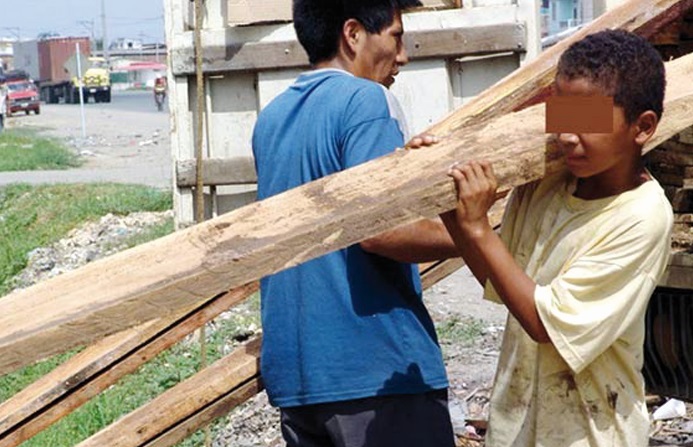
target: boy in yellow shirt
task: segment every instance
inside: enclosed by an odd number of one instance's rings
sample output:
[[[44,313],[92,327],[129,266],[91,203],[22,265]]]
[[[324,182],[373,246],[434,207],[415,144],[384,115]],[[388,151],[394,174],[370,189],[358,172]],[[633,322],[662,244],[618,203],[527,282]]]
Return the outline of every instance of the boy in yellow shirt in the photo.
[[[641,149],[654,134],[661,116],[665,84],[664,66],[659,55],[645,39],[623,31],[605,31],[591,35],[573,45],[561,56],[555,80],[555,94],[563,99],[613,98],[611,134],[576,130],[581,117],[573,116],[575,128],[562,130],[557,137],[565,156],[566,171],[515,189],[508,204],[499,237],[490,226],[487,216],[497,185],[491,166],[485,162],[472,162],[450,168],[458,193],[457,209],[441,216],[473,273],[486,288],[486,298],[501,300],[510,310],[492,396],[486,446],[604,447],[609,446],[635,447],[648,445],[648,424],[641,370],[643,362],[644,319],[648,300],[667,264],[673,213],[660,186],[643,167]]]

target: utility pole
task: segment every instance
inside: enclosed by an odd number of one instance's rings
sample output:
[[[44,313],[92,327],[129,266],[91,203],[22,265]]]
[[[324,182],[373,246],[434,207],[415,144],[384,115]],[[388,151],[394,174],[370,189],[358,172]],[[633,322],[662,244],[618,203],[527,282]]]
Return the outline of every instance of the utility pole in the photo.
[[[21,31],[19,27],[3,27],[2,29],[8,30],[8,31],[12,33],[15,38],[19,41],[21,40],[20,31]]]
[[[105,4],[105,0],[101,0],[101,8],[102,30],[102,36],[103,56],[106,62],[106,66],[110,67],[109,53],[108,49],[107,34],[107,26]]]
[[[90,38],[93,42],[95,37],[94,32],[94,20],[79,20],[77,23],[81,25],[87,30],[88,30]]]

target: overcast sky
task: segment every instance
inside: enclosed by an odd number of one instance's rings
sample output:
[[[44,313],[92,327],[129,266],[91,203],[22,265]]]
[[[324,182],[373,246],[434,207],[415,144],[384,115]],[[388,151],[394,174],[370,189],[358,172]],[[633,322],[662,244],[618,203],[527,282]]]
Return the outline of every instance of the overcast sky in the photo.
[[[107,40],[110,42],[118,38],[127,38],[142,39],[145,43],[164,42],[163,0],[0,0],[0,37],[15,37],[19,34],[22,39],[32,39],[42,32],[56,32],[63,36],[87,36],[100,39],[103,33],[101,4],[105,4]]]

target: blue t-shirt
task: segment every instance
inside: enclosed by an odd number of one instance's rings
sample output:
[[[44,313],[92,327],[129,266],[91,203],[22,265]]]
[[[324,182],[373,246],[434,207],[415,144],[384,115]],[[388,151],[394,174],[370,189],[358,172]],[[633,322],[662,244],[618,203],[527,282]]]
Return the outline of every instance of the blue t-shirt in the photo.
[[[432,321],[422,302],[420,280],[416,265],[401,263],[363,251],[359,245],[354,245],[261,279],[263,338],[261,371],[270,400],[276,406],[287,407],[392,394],[420,393],[449,386]],[[292,86],[273,101],[260,113],[253,135],[253,148],[258,176],[258,197],[262,199],[386,154],[403,145],[404,137],[397,115],[398,105],[389,92],[378,84],[339,70],[328,69],[309,72],[300,76]]]

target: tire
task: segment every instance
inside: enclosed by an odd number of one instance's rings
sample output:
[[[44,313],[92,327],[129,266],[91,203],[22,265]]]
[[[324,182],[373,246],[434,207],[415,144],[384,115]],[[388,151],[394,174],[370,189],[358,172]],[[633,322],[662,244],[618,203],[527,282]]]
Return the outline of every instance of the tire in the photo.
[[[40,114],[40,108],[36,108],[34,111],[35,114],[38,115]]]
[[[28,109],[24,111],[26,112],[25,113],[27,116],[30,115],[31,111],[32,110]]]

